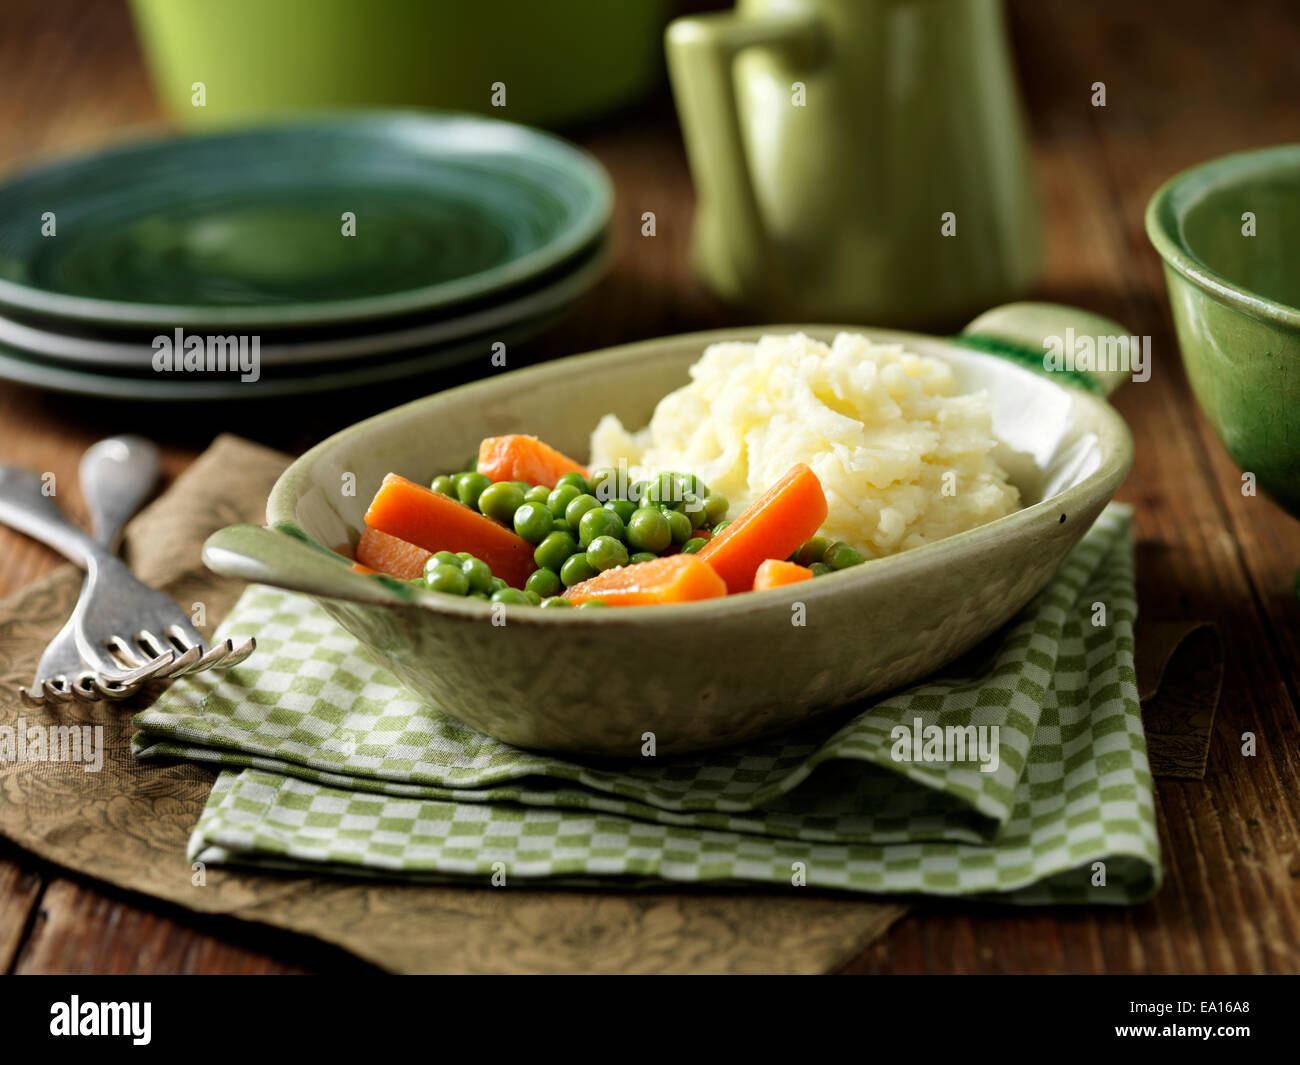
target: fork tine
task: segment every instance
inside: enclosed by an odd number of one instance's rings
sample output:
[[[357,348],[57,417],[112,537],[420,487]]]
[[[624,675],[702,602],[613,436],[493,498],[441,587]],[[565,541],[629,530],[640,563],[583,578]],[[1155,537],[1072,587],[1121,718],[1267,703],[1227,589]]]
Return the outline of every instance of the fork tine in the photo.
[[[193,646],[177,657],[175,651],[171,652],[173,659],[148,679],[171,679],[192,671],[194,664],[199,661],[203,653],[203,646]]]
[[[150,659],[141,656],[138,650],[132,646],[120,636],[114,635],[107,640],[105,645],[110,654],[119,660],[122,665],[129,669],[135,669],[147,663]]]
[[[128,670],[103,670],[93,671],[101,678],[110,683],[127,685],[138,684],[152,678],[172,666],[176,659],[176,653],[173,649]]]
[[[206,644],[204,638],[193,626],[187,622],[174,624],[167,627],[166,632],[168,636],[172,638],[173,642],[178,643],[181,651],[187,650],[190,646]]]
[[[221,664],[221,668],[229,668],[244,662],[256,649],[256,638],[250,637],[241,647],[235,648],[232,640],[225,641],[230,650],[228,657]]]
[[[117,702],[130,697],[138,692],[142,684],[138,682],[126,685],[121,685],[115,681],[107,681],[100,675],[91,675],[90,683],[97,694],[97,697]]]
[[[43,683],[44,695],[47,701],[64,704],[71,702],[74,697],[72,686],[68,683],[66,675],[60,675],[55,677],[46,678]],[[68,684],[68,688],[64,689],[64,684]]]
[[[24,705],[30,708],[39,708],[45,705],[43,681],[37,681],[31,691],[27,687],[19,686],[19,692],[20,698]]]
[[[211,669],[227,656],[227,644],[223,642],[205,651],[202,643],[191,647],[187,655],[194,654],[193,660],[182,669],[177,670],[171,675],[176,676],[195,673]]]
[[[176,650],[167,640],[146,629],[140,629],[133,636],[137,646],[145,653],[146,658],[155,659],[167,652]]]
[[[73,679],[70,683],[71,692],[78,701],[92,703],[99,701],[101,697],[93,685],[94,674],[88,672],[84,672]]]

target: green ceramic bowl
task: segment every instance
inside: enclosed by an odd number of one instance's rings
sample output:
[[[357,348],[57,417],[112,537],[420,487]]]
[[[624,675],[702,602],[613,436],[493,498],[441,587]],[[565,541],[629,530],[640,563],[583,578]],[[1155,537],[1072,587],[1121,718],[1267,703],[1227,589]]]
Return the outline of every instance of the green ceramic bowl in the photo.
[[[561,3],[517,0],[227,0],[218,3],[130,0],[143,51],[162,108],[183,127],[208,127],[309,108],[352,106],[420,106],[484,112],[528,124],[558,125],[588,120],[638,99],[652,88],[661,75],[660,33],[667,18],[667,0],[565,0]],[[506,86],[504,106],[492,99],[496,83]],[[195,104],[196,81],[205,88],[201,107]]]
[[[1225,447],[1244,471],[1254,473],[1260,486],[1294,515],[1300,518],[1300,253],[1300,145],[1289,145],[1222,157],[1183,172],[1164,184],[1151,198],[1146,215],[1147,234],[1162,258],[1183,363],[1197,400]]]
[[[965,652],[1008,620],[1040,589],[1111,498],[1131,463],[1131,440],[1124,422],[1100,396],[949,339],[865,329],[873,337],[948,360],[966,390],[990,389],[996,434],[1028,459],[1016,475],[1025,509],[969,532],[797,586],[687,605],[570,613],[511,607],[505,627],[493,626],[488,603],[446,597],[406,584],[359,575],[332,548],[357,541],[368,496],[389,470],[422,480],[463,465],[485,435],[524,431],[537,434],[569,454],[586,455],[589,429],[609,410],[631,425],[645,424],[660,397],[688,381],[688,368],[711,342],[800,330],[829,340],[841,328],[779,326],[692,334],[632,344],[506,374],[418,400],[344,430],[302,456],[282,475],[267,503],[268,528],[235,525],[213,535],[203,549],[205,563],[219,573],[308,593],[416,693],[483,731],[522,747],[611,756],[636,756],[650,731],[662,755],[733,744],[786,728],[825,710],[914,682]],[[1041,305],[1018,305],[984,316],[973,325],[995,343],[1063,332],[1121,334],[1121,327],[1078,311]],[[806,628],[791,625],[791,605],[798,599],[806,606]],[[343,494],[352,474],[356,494]]]

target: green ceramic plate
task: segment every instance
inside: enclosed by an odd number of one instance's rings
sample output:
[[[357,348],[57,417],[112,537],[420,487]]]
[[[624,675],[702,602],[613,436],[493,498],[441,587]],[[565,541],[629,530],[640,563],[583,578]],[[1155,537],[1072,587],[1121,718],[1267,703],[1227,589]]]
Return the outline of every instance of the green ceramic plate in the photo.
[[[345,329],[337,326],[309,332],[262,333],[259,350],[263,367],[296,367],[301,372],[312,372],[324,363],[365,359],[443,347],[466,338],[507,330],[521,321],[539,319],[567,307],[599,281],[607,271],[612,253],[607,240],[601,242],[530,285],[511,288],[491,300],[462,304],[431,318],[383,320],[377,332],[373,324]],[[111,374],[150,371],[154,353],[154,330],[136,329],[127,334],[131,339],[93,327],[51,329],[0,316],[0,352],[31,360]],[[0,377],[8,364],[0,358]]]
[[[535,278],[589,245],[605,227],[611,204],[610,183],[598,163],[561,139],[511,123],[462,115],[404,112],[359,112],[222,134],[156,140],[52,164],[18,175],[0,187],[0,306],[67,321],[195,328],[236,326],[242,330],[369,321],[453,306]],[[355,217],[355,236],[343,235],[345,212]]]
[[[829,339],[838,329],[830,326],[773,326],[663,338],[544,364],[420,399],[342,431],[303,455],[281,476],[267,504],[268,529],[239,525],[217,532],[204,547],[204,560],[219,573],[311,594],[414,692],[483,731],[523,747],[636,757],[649,730],[661,756],[726,745],[778,731],[838,705],[912,683],[949,662],[995,631],[1040,590],[1110,499],[1131,463],[1132,443],[1124,421],[1100,396],[1006,359],[935,337],[845,326],[950,362],[964,390],[989,388],[995,433],[1027,459],[1013,475],[1022,491],[1024,509],[976,529],[800,585],[691,604],[602,611],[509,610],[506,626],[493,625],[491,606],[360,575],[327,547],[356,542],[370,492],[390,470],[421,480],[460,466],[485,434],[534,432],[569,454],[585,456],[590,428],[610,410],[630,425],[644,425],[661,396],[688,381],[688,370],[709,343],[798,330]],[[1125,335],[1119,325],[1075,309],[1022,303],[990,312],[970,326],[984,343],[1030,345],[1055,334]],[[808,628],[791,626],[791,605],[804,601]],[[339,489],[343,472],[355,474],[358,492],[345,496]]]
[[[264,368],[261,378],[245,384],[234,375],[204,376],[161,374],[117,374],[52,364],[38,357],[0,343],[0,379],[67,394],[146,402],[200,402],[265,400],[328,393],[420,377],[480,358],[487,360],[496,341],[512,347],[533,338],[560,319],[569,308],[557,307],[545,315],[401,356],[326,364],[314,371],[306,367]]]

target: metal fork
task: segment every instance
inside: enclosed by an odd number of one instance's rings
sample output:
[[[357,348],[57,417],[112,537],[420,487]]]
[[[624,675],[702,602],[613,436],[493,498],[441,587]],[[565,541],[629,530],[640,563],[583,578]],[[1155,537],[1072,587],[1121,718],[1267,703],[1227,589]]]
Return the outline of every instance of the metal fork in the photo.
[[[158,448],[140,437],[114,437],[93,445],[82,458],[78,477],[92,521],[92,540],[105,551],[114,552],[124,523],[146,499],[156,481],[160,465]],[[42,697],[57,701],[125,698],[138,689],[135,676],[109,682],[86,669],[76,638],[77,622],[72,615],[42,654],[32,691],[19,689],[26,703],[39,702]],[[2,470],[0,474],[10,491],[26,476],[19,471]],[[153,663],[138,671],[144,676],[162,665]]]
[[[68,522],[43,490],[41,479],[26,471],[0,467],[0,520],[48,544],[87,570],[87,578],[72,616],[43,658],[32,690],[19,689],[26,703],[126,698],[147,681],[217,667],[233,666],[251,654],[256,642],[250,640],[237,649],[229,639],[205,651],[202,637],[171,598],[139,582],[109,549],[126,518],[139,505],[156,475],[157,452],[149,442],[137,437],[117,437],[95,446],[83,461],[82,478],[98,535],[93,539]],[[137,461],[153,468],[137,472]]]

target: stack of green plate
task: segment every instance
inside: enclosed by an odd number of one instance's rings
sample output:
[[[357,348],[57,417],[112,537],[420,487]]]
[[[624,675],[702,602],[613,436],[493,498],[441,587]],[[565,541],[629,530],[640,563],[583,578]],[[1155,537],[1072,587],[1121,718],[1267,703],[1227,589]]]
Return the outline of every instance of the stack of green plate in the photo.
[[[403,378],[482,358],[483,364],[552,323],[602,276],[608,263],[607,226],[613,197],[607,175],[594,159],[562,140],[533,129],[480,117],[430,113],[355,112],[233,132],[149,141],[25,171],[0,185],[0,377],[61,391],[134,399],[224,399],[323,392]]]

